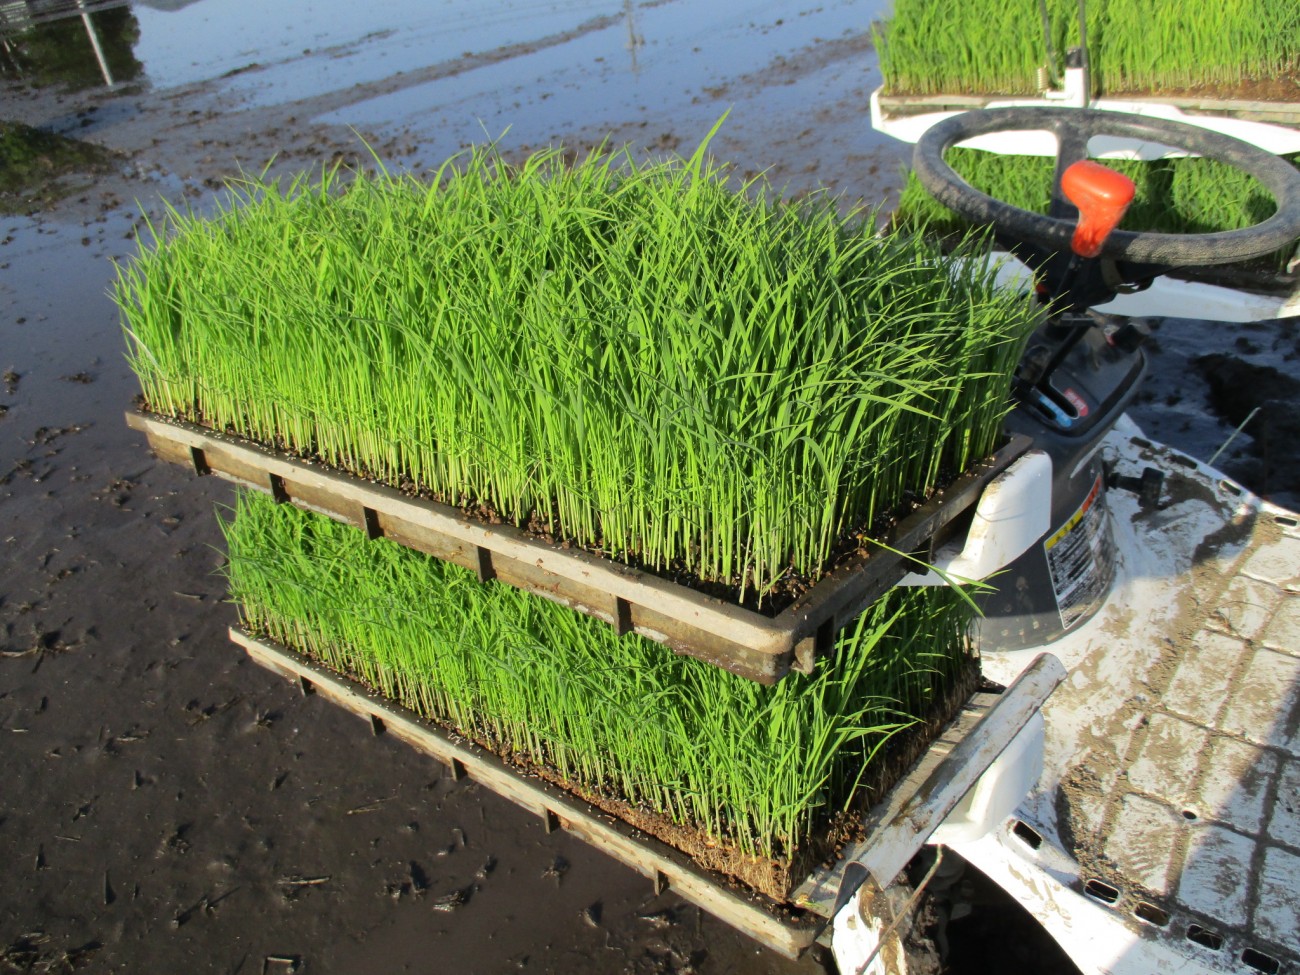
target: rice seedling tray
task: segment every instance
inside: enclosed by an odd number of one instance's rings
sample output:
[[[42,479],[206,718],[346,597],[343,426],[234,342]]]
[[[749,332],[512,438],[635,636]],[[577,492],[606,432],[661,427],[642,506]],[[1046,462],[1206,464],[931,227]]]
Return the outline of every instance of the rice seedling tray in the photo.
[[[1293,0],[1257,0],[1248,4],[1226,4],[1212,0],[1188,0],[1179,4],[1148,3],[1143,0],[1101,0],[1084,6],[1065,0],[1008,5],[985,0],[937,5],[927,0],[896,0],[888,21],[873,31],[886,90],[897,94],[950,93],[1033,93],[1072,66],[1071,48],[1086,47],[1090,88],[1108,98],[1117,94],[1185,104],[1220,103],[1213,110],[1240,110],[1245,102],[1298,102],[1294,84],[1300,63]]]
[[[131,410],[126,423],[145,435],[158,457],[271,494],[274,498],[361,528],[372,538],[384,538],[475,571],[482,581],[494,580],[523,589],[610,623],[620,633],[634,632],[743,677],[773,685],[792,670],[810,674],[818,656],[831,647],[837,634],[914,566],[909,555],[925,559],[941,532],[974,506],[988,483],[1030,447],[1028,438],[1017,436],[900,521],[866,553],[846,559],[783,611],[773,617],[609,559],[547,541],[511,526],[487,524],[447,505],[420,498],[189,423]]]
[[[887,887],[1028,721],[1065,674],[1053,657],[1043,654],[1015,684],[1000,694],[976,692],[925,753],[866,816],[866,839],[849,847],[840,862],[820,867],[796,890],[793,903],[781,903],[701,868],[682,853],[538,777],[513,766],[492,753],[425,720],[352,679],[330,671],[292,649],[232,627],[229,638],[262,667],[297,682],[304,694],[316,693],[367,721],[373,734],[389,733],[445,765],[454,778],[467,777],[540,817],[548,832],[563,828],[651,880],[657,893],[668,889],[785,957],[797,958],[816,941],[847,894],[866,876]]]

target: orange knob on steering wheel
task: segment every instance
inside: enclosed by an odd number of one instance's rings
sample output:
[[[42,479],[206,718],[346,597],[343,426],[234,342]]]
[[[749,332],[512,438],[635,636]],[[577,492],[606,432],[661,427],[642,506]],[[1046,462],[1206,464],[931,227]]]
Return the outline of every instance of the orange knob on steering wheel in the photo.
[[[1135,195],[1136,187],[1132,180],[1123,174],[1091,160],[1080,160],[1067,167],[1061,177],[1061,190],[1065,197],[1079,209],[1079,220],[1071,241],[1071,247],[1074,253],[1083,258],[1095,258],[1100,252],[1104,243],[1119,223]]]

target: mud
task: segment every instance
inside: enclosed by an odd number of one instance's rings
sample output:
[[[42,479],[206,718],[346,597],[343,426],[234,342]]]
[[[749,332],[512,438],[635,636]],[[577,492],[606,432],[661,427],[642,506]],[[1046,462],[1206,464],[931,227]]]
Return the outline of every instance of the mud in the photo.
[[[577,146],[609,135],[650,152],[695,145],[725,110],[732,113],[713,147],[745,174],[761,172],[793,194],[820,187],[888,206],[911,150],[869,132],[866,97],[879,80],[866,30],[881,7],[861,3],[732,5],[723,13],[681,3],[578,5],[559,14],[491,7],[402,13],[342,5],[310,23],[279,22],[287,7],[210,0],[188,3],[135,4],[132,55],[143,71],[112,88],[44,85],[29,76],[0,86],[0,118],[83,140],[117,156],[61,200],[39,201],[0,221],[0,738],[0,856],[7,867],[0,902],[0,967],[20,971],[411,972],[814,972],[815,963],[782,960],[588,848],[470,783],[456,782],[400,742],[368,736],[353,718],[260,670],[229,644],[214,506],[230,504],[231,488],[155,461],[121,418],[135,391],[108,285],[146,223],[167,204],[204,209],[240,170],[286,172],[367,156],[361,137],[385,164],[421,172],[474,138],[501,136],[510,152],[561,140]],[[1175,365],[1142,408],[1153,433],[1206,457],[1232,429],[1214,417],[1190,370]],[[978,939],[952,943],[952,970],[1065,970],[1046,950],[1017,956],[1025,921],[981,906]],[[1196,354],[1233,351],[1230,330],[1190,338]]]
[[[1289,509],[1300,505],[1300,454],[1295,449],[1295,419],[1300,401],[1300,319],[1293,317],[1270,321],[1231,325],[1173,317],[1153,320],[1153,336],[1146,348],[1151,369],[1129,413],[1153,439],[1168,443],[1203,461],[1216,457],[1215,466],[1255,492]]]
[[[78,190],[89,188],[96,176],[111,172],[115,159],[114,154],[92,143],[51,133],[30,126],[0,121],[0,157],[6,161],[0,172],[0,213],[12,213],[39,208]]]
[[[1262,349],[1246,335],[1234,340],[1234,353],[1209,353],[1193,360],[1193,364],[1208,387],[1210,407],[1233,427],[1250,433],[1249,446],[1236,462],[1234,472],[1240,478],[1258,486],[1260,493],[1274,494],[1300,482],[1300,452],[1295,449],[1300,440],[1300,416],[1294,408],[1300,397],[1300,380],[1271,365],[1253,363],[1238,357],[1243,353],[1258,353]],[[1294,361],[1297,340],[1300,336],[1300,321],[1291,321],[1289,351]]]

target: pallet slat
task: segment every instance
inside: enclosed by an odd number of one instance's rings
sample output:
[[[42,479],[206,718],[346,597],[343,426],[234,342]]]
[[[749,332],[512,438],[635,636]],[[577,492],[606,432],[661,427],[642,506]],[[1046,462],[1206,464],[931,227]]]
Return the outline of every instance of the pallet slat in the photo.
[[[928,553],[933,536],[974,506],[986,485],[1029,448],[1028,438],[1015,437],[992,458],[955,480],[942,493],[904,519],[868,554],[836,569],[776,617],[770,617],[599,556],[546,542],[510,526],[481,523],[454,509],[186,423],[134,411],[127,414],[128,426],[145,433],[153,450],[162,459],[272,494],[275,498],[364,529],[370,538],[383,537],[476,572],[481,580],[492,579],[548,598],[613,625],[620,633],[633,632],[765,685],[777,682],[791,670],[810,671],[819,652],[872,601],[897,582],[913,566],[902,553]]]

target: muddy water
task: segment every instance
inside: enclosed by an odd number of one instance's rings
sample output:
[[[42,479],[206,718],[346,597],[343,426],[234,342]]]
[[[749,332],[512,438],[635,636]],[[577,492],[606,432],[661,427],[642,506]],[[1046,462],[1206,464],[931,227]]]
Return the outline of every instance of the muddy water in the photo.
[[[284,173],[359,154],[361,136],[388,165],[420,171],[486,134],[510,151],[561,141],[581,147],[611,135],[648,150],[688,150],[730,109],[714,150],[746,174],[762,171],[794,193],[819,186],[876,204],[889,202],[909,149],[870,133],[866,97],[879,80],[868,29],[883,3],[761,0],[718,6],[677,2],[305,2],[290,5],[251,0],[155,0],[134,5],[106,38],[110,66],[140,65],[114,87],[25,76],[0,88],[0,116],[88,139],[122,154],[115,174],[64,179],[65,199],[31,215],[0,217],[0,769],[0,860],[7,865],[0,910],[0,958],[20,970],[276,972],[329,971],[795,972],[816,966],[781,960],[564,834],[546,835],[538,821],[471,784],[453,782],[402,744],[369,736],[356,720],[252,666],[224,639],[234,611],[224,604],[214,506],[230,503],[230,488],[157,463],[121,421],[134,390],[109,289],[113,259],[130,255],[141,222],[168,202],[206,208],[225,177],[268,164]],[[1063,970],[1004,906],[979,912],[953,958],[957,969]],[[1177,438],[1180,408],[1203,442],[1217,442],[1227,428],[1198,405],[1207,394],[1172,384],[1147,406]],[[1289,368],[1286,325],[1255,342],[1268,364]],[[997,899],[977,885],[970,899]],[[1202,336],[1198,355],[1221,336]]]

